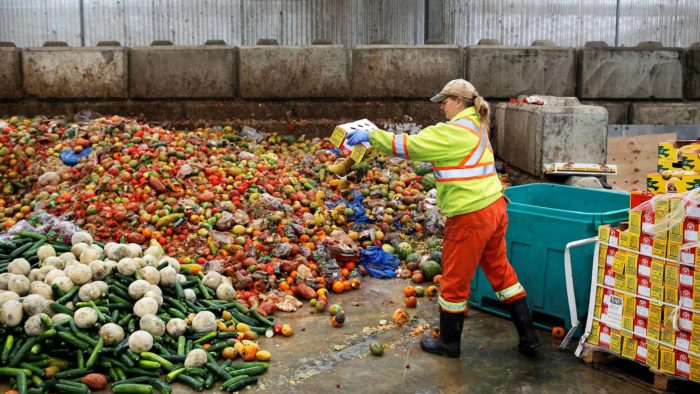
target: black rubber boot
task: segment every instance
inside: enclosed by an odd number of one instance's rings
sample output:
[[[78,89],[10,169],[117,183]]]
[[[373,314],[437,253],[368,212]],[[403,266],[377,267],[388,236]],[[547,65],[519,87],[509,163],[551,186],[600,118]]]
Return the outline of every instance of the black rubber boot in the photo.
[[[517,330],[519,338],[518,351],[526,355],[531,356],[535,355],[535,350],[540,346],[540,342],[533,326],[530,312],[525,297],[509,304],[507,304],[510,312],[511,318]]]
[[[421,349],[424,351],[445,356],[452,358],[459,358],[461,349],[460,343],[464,320],[464,313],[450,313],[440,310],[440,336],[437,338],[433,338],[432,335],[425,335],[421,341]]]

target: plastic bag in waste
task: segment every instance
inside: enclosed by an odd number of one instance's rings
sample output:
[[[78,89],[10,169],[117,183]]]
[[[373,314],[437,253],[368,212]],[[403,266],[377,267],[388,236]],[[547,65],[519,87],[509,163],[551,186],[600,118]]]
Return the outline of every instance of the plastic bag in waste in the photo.
[[[426,233],[430,234],[439,235],[443,233],[445,227],[445,223],[444,219],[438,210],[432,210],[428,211],[427,218],[424,225]]]
[[[229,231],[235,224],[234,215],[227,211],[223,211],[220,218],[216,222],[215,226],[217,230],[222,231]]]
[[[401,262],[398,257],[392,254],[385,252],[380,246],[371,246],[371,247],[361,250],[360,259],[360,264],[368,272],[370,276],[380,278],[393,278],[397,276],[395,271]]]
[[[65,149],[60,152],[60,157],[63,163],[70,166],[73,166],[77,164],[81,158],[86,157],[92,152],[92,148],[86,148],[79,153],[77,153],[71,149]]]
[[[364,197],[358,191],[353,191],[352,195],[353,199],[347,198],[352,201],[348,201],[345,199],[340,199],[338,203],[343,203],[354,211],[353,215],[348,217],[347,220],[356,223],[372,223],[372,220],[366,215],[365,208],[363,202]]]
[[[292,251],[292,247],[290,244],[286,243],[281,243],[270,253],[275,257],[286,257],[290,255]]]
[[[220,273],[224,271],[223,265],[223,261],[221,260],[210,260],[212,261],[207,261],[203,266],[205,272],[214,271]]]
[[[242,129],[243,134],[247,137],[257,142],[262,142],[265,138],[265,134],[251,127],[247,126],[243,126]]]
[[[235,241],[235,237],[229,232],[212,230],[208,233],[211,237],[212,241],[220,247],[233,244]]]

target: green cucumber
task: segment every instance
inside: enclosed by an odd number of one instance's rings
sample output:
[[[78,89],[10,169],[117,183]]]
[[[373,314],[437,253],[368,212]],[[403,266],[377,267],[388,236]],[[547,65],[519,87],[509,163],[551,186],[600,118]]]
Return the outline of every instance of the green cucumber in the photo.
[[[124,384],[112,385],[112,392],[118,393],[139,394],[151,394],[153,391],[153,387],[146,384],[126,383]]]

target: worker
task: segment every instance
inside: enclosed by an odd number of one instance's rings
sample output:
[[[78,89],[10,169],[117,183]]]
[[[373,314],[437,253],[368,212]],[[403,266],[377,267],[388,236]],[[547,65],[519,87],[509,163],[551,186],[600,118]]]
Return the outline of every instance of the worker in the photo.
[[[427,127],[415,135],[395,134],[381,130],[357,130],[348,135],[348,145],[367,142],[384,153],[409,160],[434,162],[438,207],[447,218],[443,241],[441,290],[439,298],[440,329],[438,338],[428,335],[421,339],[421,347],[424,351],[454,358],[460,357],[460,342],[471,282],[478,266],[482,268],[498,298],[507,308],[518,332],[519,342],[517,348],[522,354],[533,355],[540,342],[534,330],[525,291],[507,258],[505,235],[508,222],[505,197],[494,164],[494,154],[488,138],[490,115],[489,105],[478,93],[472,84],[461,78],[447,83],[440,93],[430,99],[439,104],[449,122]]]

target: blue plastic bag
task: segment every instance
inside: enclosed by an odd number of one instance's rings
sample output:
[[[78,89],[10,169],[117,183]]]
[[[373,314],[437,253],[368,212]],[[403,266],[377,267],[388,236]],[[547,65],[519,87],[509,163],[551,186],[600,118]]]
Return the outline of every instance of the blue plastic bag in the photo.
[[[71,149],[65,149],[60,152],[60,157],[63,163],[70,166],[73,166],[77,164],[81,158],[88,156],[92,152],[92,148],[86,148],[78,154]]]
[[[365,208],[362,202],[365,197],[357,191],[353,191],[353,201],[349,202],[342,199],[338,202],[345,204],[354,211],[353,215],[347,218],[350,221],[356,223],[372,223],[372,220],[366,215]]]
[[[360,259],[360,264],[372,277],[383,278],[395,278],[397,275],[395,271],[398,267],[400,263],[400,259],[394,255],[386,252],[379,246],[372,246],[361,250]]]

